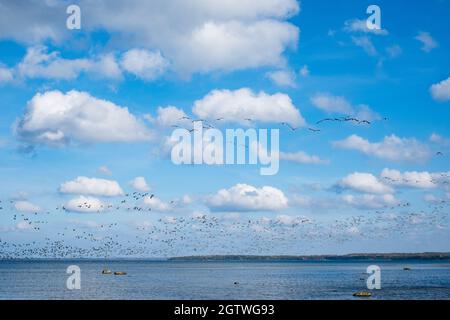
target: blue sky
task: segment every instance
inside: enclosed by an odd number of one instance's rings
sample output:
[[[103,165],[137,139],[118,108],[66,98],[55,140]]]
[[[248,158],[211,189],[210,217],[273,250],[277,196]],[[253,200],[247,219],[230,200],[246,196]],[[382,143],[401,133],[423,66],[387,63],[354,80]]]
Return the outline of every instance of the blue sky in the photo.
[[[134,1],[128,3],[75,1],[81,9],[81,30],[66,29],[66,1],[35,2],[19,5],[2,0],[0,16],[0,201],[0,238],[4,252],[14,252],[14,246],[44,248],[62,241],[73,248],[87,248],[83,255],[92,255],[91,246],[109,247],[113,238],[117,240],[112,255],[164,256],[205,253],[281,254],[416,251],[449,251],[448,202],[450,198],[450,125],[449,1],[440,0],[416,2],[400,1],[379,1],[382,30],[374,32],[365,26],[366,8],[373,2],[355,1],[228,1],[214,5],[202,0],[192,2]],[[279,128],[282,157],[278,174],[262,177],[257,166],[245,165],[206,166],[173,165],[165,142],[176,125],[186,125],[179,116],[200,117],[194,106],[201,106],[203,116],[219,129],[247,127],[242,118],[252,118],[249,128]],[[370,121],[370,125],[353,121],[328,121],[317,124],[320,119],[349,117]],[[288,122],[300,128],[294,132],[279,123]],[[137,201],[129,198],[134,191],[143,195]],[[213,120],[218,113],[226,118],[224,123]],[[267,113],[282,110],[268,120]],[[321,129],[314,133],[307,128]]]

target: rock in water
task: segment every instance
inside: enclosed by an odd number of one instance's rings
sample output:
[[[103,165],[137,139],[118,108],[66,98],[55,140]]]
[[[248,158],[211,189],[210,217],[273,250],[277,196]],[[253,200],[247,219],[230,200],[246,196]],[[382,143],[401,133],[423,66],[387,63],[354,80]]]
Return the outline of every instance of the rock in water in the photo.
[[[365,291],[359,291],[361,292],[357,292],[353,294],[353,296],[358,297],[370,297],[373,295],[369,292]]]

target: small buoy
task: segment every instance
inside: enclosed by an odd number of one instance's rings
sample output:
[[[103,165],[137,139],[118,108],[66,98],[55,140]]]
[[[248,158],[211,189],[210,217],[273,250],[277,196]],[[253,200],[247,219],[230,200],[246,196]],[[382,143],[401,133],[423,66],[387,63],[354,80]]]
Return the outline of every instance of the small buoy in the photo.
[[[103,271],[102,269],[102,274],[112,274],[112,271],[108,269],[104,269]]]
[[[238,285],[240,283],[238,282],[234,282],[234,285]]]
[[[408,267],[404,267],[403,270],[408,271],[412,269]]]
[[[359,291],[361,292],[357,292],[353,294],[353,296],[358,297],[370,297],[373,295],[369,292],[365,291]]]
[[[124,272],[119,272],[121,271],[117,272],[114,272],[114,275],[125,275],[128,273]]]

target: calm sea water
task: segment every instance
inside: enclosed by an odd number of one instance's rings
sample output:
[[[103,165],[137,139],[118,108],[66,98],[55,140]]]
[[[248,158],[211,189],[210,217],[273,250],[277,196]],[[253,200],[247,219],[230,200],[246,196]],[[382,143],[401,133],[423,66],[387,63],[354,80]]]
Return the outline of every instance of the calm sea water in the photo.
[[[400,262],[244,262],[181,262],[159,261],[101,261],[72,260],[68,261],[0,261],[0,299],[353,299],[352,294],[359,290],[366,290],[366,267],[372,263],[381,266],[381,290],[373,290],[373,299],[450,299],[450,261],[414,262],[410,261]],[[66,285],[67,275],[66,268],[70,265],[78,265],[81,269],[81,290],[67,290]],[[102,275],[101,270],[107,267],[113,271],[127,271],[126,276]],[[402,269],[406,266],[411,267],[410,272]]]

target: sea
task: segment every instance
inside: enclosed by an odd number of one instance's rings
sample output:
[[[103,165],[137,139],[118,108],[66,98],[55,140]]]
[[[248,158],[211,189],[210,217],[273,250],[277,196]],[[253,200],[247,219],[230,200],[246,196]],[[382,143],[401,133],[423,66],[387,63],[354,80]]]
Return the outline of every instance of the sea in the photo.
[[[134,260],[74,260],[0,260],[0,299],[24,299],[28,300],[53,299],[121,299],[130,300],[153,299],[211,299],[244,300],[256,299],[271,300],[304,300],[315,299],[336,300],[359,299],[399,299],[403,300],[430,299],[450,299],[450,261],[437,260],[417,261],[410,260],[400,261],[334,261],[330,262],[280,261],[210,261]],[[380,266],[380,289],[367,290],[367,268],[370,264]],[[358,291],[370,291],[373,295],[369,298],[357,298],[352,295]],[[126,272],[126,275],[102,274],[103,269]],[[76,274],[67,273],[69,266],[75,266]],[[73,285],[79,283],[79,290]]]

